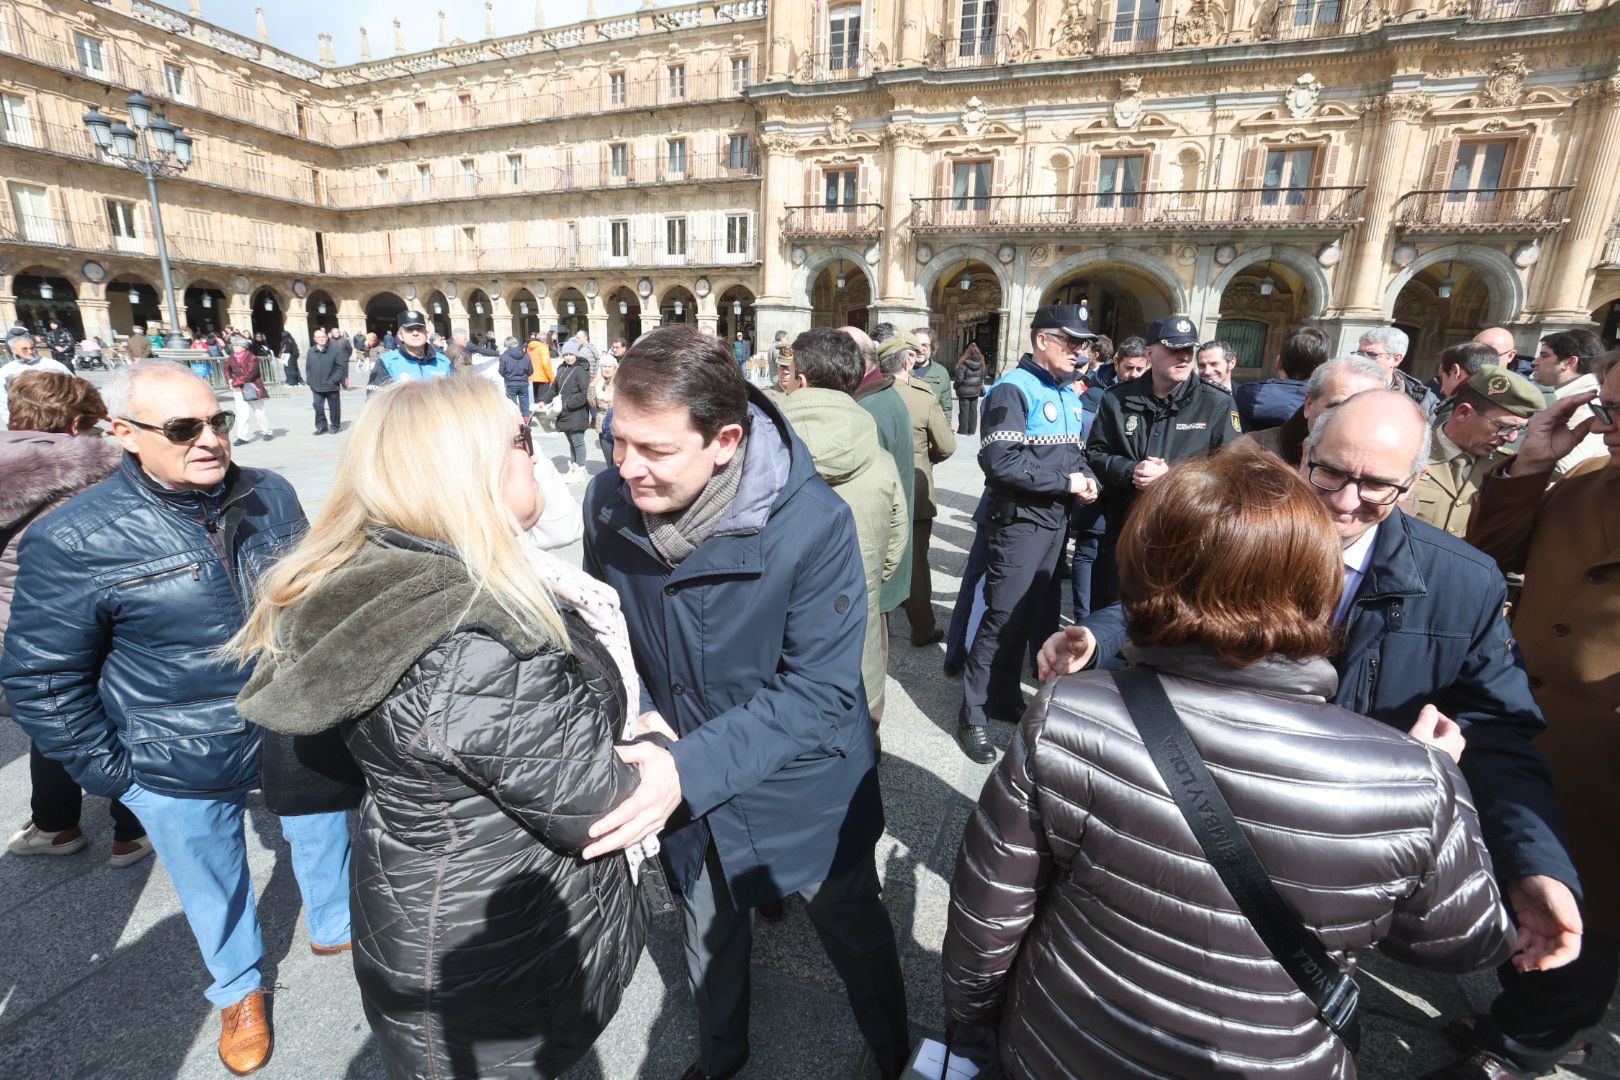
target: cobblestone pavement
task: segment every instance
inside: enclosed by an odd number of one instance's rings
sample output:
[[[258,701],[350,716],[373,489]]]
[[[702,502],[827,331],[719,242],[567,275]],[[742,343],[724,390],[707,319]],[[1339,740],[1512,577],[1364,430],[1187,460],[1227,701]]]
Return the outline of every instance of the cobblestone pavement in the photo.
[[[82,823],[93,844],[84,854],[63,859],[0,857],[0,1078],[145,1078],[225,1076],[214,1050],[219,1021],[200,993],[208,981],[167,875],[153,859],[121,872],[104,865],[112,831],[103,800],[89,799]],[[881,774],[889,827],[877,851],[888,903],[902,946],[911,1015],[918,1034],[937,1034],[943,1026],[938,959],[959,832],[991,767],[974,765],[959,752],[953,734],[960,687],[940,674],[940,648],[910,649],[902,626],[897,630]],[[276,1050],[263,1078],[382,1077],[347,960],[312,957],[286,852],[274,818],[253,800],[249,849],[275,999]],[[752,1061],[745,1076],[773,1080],[827,1080],[875,1076],[838,985],[800,905],[790,901],[787,920],[756,928]],[[658,926],[615,1021],[570,1078],[672,1080],[695,1056],[694,1026],[676,925]],[[1360,1072],[1370,1078],[1414,1077],[1447,1059],[1438,1021],[1487,1004],[1494,978],[1439,979],[1372,955],[1364,963],[1362,983],[1366,1036]],[[344,437],[312,437],[312,414],[304,391],[275,389],[267,407],[281,437],[237,449],[237,461],[287,474],[312,512],[328,492]],[[981,483],[969,438],[938,472],[944,505],[934,528],[935,600],[942,614],[948,611],[971,534],[970,514]],[[0,722],[0,822],[21,824],[28,816],[27,744],[14,725]],[[1561,1077],[1620,1077],[1620,1017],[1613,1009],[1589,1066]],[[538,449],[561,462],[567,446],[561,436],[545,435]],[[357,416],[364,399],[359,391],[343,394],[345,416]],[[993,724],[997,744],[1005,745],[1011,728]],[[590,469],[603,467],[593,441]]]

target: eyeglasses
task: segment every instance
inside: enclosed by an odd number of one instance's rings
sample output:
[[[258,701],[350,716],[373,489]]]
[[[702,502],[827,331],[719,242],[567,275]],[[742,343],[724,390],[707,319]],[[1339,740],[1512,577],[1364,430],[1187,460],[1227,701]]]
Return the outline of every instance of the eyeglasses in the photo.
[[[1308,462],[1308,479],[1312,485],[1325,492],[1338,492],[1353,483],[1356,487],[1358,496],[1363,503],[1375,506],[1385,506],[1395,502],[1411,488],[1410,484],[1402,485],[1385,481],[1355,476],[1313,460]]]
[[[420,333],[425,335],[427,332],[426,327],[414,326],[401,328],[399,332],[403,334],[408,333]]]
[[[1511,421],[1491,421],[1492,425],[1497,436],[1506,438],[1510,440],[1517,438],[1527,427],[1528,423]]]
[[[1596,399],[1588,403],[1588,408],[1597,419],[1606,426],[1615,426],[1617,422],[1617,412],[1620,412],[1620,404],[1606,404]]]
[[[153,425],[141,422],[129,417],[120,417],[126,422],[141,429],[160,433],[170,442],[179,446],[195,442],[201,435],[205,426],[213,430],[215,434],[223,437],[231,431],[235,420],[234,411],[220,411],[205,419],[186,417],[171,419],[160,425]]]
[[[1353,355],[1372,360],[1379,360],[1390,354],[1378,350],[1357,349]]]
[[[513,441],[513,447],[522,450],[527,454],[532,457],[534,453],[532,434],[528,426],[520,423]]]

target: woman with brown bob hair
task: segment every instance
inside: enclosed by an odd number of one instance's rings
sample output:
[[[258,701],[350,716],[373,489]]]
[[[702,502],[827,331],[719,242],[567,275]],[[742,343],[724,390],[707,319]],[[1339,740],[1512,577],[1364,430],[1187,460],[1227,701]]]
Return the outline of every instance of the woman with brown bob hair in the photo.
[[[1180,463],[1145,492],[1124,528],[1118,551],[1132,663],[1154,669],[1211,775],[1283,899],[1341,966],[1352,971],[1356,952],[1375,945],[1402,960],[1451,973],[1478,970],[1506,959],[1512,937],[1465,783],[1447,752],[1328,703],[1336,688],[1331,620],[1342,585],[1342,556],[1327,514],[1308,485],[1271,454],[1232,450]],[[1261,940],[1209,863],[1146,749],[1111,673],[1086,671],[1047,684],[983,791],[958,855],[943,959],[952,1049],[988,1064],[995,1057],[1008,1077],[1265,1077],[1269,1080],[1346,1080],[1356,1075],[1352,1055]]]

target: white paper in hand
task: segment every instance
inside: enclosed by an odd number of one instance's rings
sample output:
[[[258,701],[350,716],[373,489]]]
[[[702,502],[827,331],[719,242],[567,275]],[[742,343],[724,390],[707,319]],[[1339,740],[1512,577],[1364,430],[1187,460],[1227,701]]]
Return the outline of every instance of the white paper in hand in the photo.
[[[919,1044],[900,1080],[971,1080],[978,1075],[979,1069],[971,1060],[955,1055],[950,1055],[944,1045],[934,1040],[924,1039]]]

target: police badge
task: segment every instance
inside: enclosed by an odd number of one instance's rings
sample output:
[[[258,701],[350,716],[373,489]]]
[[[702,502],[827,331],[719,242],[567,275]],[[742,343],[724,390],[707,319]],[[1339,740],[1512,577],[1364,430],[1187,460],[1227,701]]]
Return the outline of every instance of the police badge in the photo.
[[[1059,415],[1059,411],[1056,404],[1050,400],[1044,403],[1042,411],[1045,418],[1049,423],[1055,423],[1058,419]]]
[[[1230,420],[1234,431],[1241,434],[1242,430],[1240,418],[1239,414],[1236,410],[1232,410],[1230,414]]]
[[[1139,415],[1132,413],[1126,416],[1124,432],[1127,436],[1135,434],[1139,425]]]

